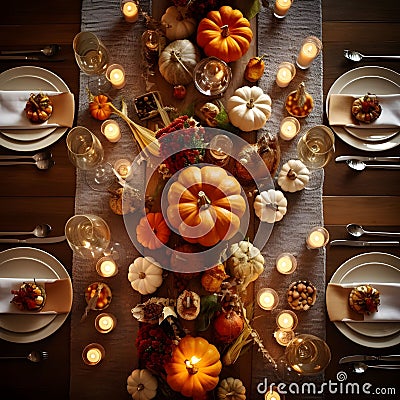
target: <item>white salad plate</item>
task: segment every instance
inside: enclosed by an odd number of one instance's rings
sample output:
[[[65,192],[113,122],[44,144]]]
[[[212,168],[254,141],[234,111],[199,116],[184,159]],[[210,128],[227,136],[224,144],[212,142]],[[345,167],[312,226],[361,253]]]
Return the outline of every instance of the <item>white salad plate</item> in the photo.
[[[17,247],[0,252],[0,277],[4,278],[57,279],[68,278],[70,283],[71,292],[72,294],[72,284],[68,273],[62,264],[52,255],[39,249],[27,247]],[[0,338],[11,342],[22,343],[34,342],[43,339],[55,332],[64,322],[68,318],[68,313],[56,314],[44,314],[36,313],[32,315],[26,314],[0,314]],[[68,299],[65,301],[71,301],[68,305],[69,311],[72,306],[72,300]],[[10,292],[10,301],[13,296]]]
[[[377,95],[400,94],[400,74],[392,70],[386,68],[375,66],[366,66],[353,69],[340,76],[332,85],[327,95],[326,108],[326,112],[329,117],[329,99],[331,94],[349,94],[361,96],[370,93]],[[332,130],[346,143],[358,149],[368,151],[384,151],[395,147],[400,144],[400,130],[391,128],[352,128],[337,126],[331,126]]]

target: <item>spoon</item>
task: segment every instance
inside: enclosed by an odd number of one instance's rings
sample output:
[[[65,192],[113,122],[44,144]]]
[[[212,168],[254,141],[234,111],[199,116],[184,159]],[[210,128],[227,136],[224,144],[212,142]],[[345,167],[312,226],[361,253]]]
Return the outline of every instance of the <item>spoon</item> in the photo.
[[[361,374],[365,372],[368,368],[383,369],[400,369],[400,365],[395,364],[387,365],[389,364],[383,365],[368,365],[364,363],[360,362],[356,362],[353,366],[353,371],[356,373]]]
[[[1,356],[0,359],[28,359],[29,361],[37,363],[38,362],[48,359],[48,353],[44,351],[32,351],[26,356]]]
[[[9,165],[7,166],[14,165],[24,165],[22,164],[28,165],[26,164],[36,165],[37,168],[41,170],[45,170],[51,168],[55,163],[53,159],[45,159],[43,160],[39,160],[31,162],[32,161],[4,161],[0,162],[0,166]]]
[[[12,54],[24,54],[41,53],[45,55],[46,56],[51,56],[55,55],[60,51],[61,47],[60,45],[52,44],[51,45],[47,45],[42,48],[44,49],[30,50],[11,50],[1,51],[0,54],[5,54],[3,55]]]
[[[386,236],[392,236],[396,237],[400,236],[400,233],[393,232],[389,232],[369,231],[366,230],[360,225],[352,223],[347,225],[346,228],[348,232],[348,233],[354,237],[360,237],[365,234],[367,235]]]
[[[35,227],[33,231],[29,232],[0,232],[0,236],[6,236],[25,235],[29,235],[31,234],[37,237],[43,238],[44,237],[48,236],[51,230],[52,229],[50,225],[46,224],[40,224]]]
[[[364,162],[359,160],[351,159],[346,161],[347,165],[351,168],[358,171],[361,171],[367,168],[376,169],[400,169],[400,164],[396,165],[397,164],[367,164]]]
[[[25,159],[30,158],[36,161],[48,159],[52,158],[52,153],[49,151],[42,151],[44,152],[39,152],[31,156],[32,155],[0,155],[0,160],[6,160]]]
[[[345,49],[347,50],[344,50],[344,57],[352,61],[356,62],[360,61],[365,58],[376,59],[395,59],[400,60],[400,56],[388,55],[364,55],[356,51],[349,50]]]

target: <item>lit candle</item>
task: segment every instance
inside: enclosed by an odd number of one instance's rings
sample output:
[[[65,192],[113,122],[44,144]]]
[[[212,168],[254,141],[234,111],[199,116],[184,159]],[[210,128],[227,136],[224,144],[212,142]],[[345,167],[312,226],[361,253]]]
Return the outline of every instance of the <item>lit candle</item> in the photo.
[[[229,160],[230,154],[232,150],[233,144],[231,140],[228,136],[224,135],[215,135],[211,140],[209,145],[210,151],[210,155],[213,163],[220,166],[223,166],[227,164]]]
[[[132,162],[126,159],[120,159],[115,162],[114,167],[115,169],[121,177],[121,178],[126,179],[130,173],[131,172],[131,168]]]
[[[92,343],[85,347],[82,353],[82,357],[85,364],[90,365],[96,365],[103,359],[105,355],[105,351],[103,347],[99,344],[95,343]]]
[[[296,73],[296,69],[294,65],[294,64],[287,62],[282,62],[278,67],[278,69],[276,77],[276,82],[278,86],[282,88],[287,87],[294,77]]]
[[[198,369],[196,366],[196,365],[201,359],[194,355],[195,356],[192,356],[190,360],[185,360],[185,365],[188,371],[192,374],[196,373]]]
[[[276,267],[278,271],[279,272],[283,274],[290,274],[294,272],[297,267],[297,262],[295,258],[292,254],[288,253],[282,253],[277,257],[276,262]]]
[[[286,14],[290,8],[293,0],[276,0],[274,8],[274,16],[278,18],[284,18]]]
[[[287,346],[291,340],[295,337],[295,333],[291,330],[287,330],[277,329],[274,333],[274,337],[279,345],[283,346]]]
[[[280,394],[275,391],[271,389],[265,395],[265,400],[279,400],[281,399]]]
[[[96,270],[99,275],[103,277],[111,277],[116,275],[118,271],[118,268],[113,258],[109,257],[103,257],[98,260],[98,261],[96,265]]]
[[[95,320],[95,327],[98,332],[103,333],[108,333],[112,331],[115,328],[116,324],[116,319],[114,315],[106,313],[102,313],[97,316]]]
[[[257,294],[257,300],[258,304],[262,309],[267,310],[273,310],[278,305],[279,299],[277,294],[276,291],[270,288],[262,288]]]
[[[136,22],[138,19],[138,5],[131,1],[122,1],[121,8],[122,6],[122,11],[125,21],[130,22]]]
[[[325,246],[327,243],[329,239],[329,232],[323,227],[314,227],[309,233],[306,240],[307,247],[310,249],[317,249]]]
[[[121,137],[121,134],[120,129],[118,123],[113,120],[105,120],[101,126],[101,131],[102,133],[109,141],[114,143],[119,141]]]
[[[284,140],[290,140],[294,138],[298,133],[300,130],[300,124],[299,122],[296,118],[292,117],[286,117],[281,121],[280,128],[280,137]]]
[[[125,86],[126,82],[125,76],[125,72],[122,66],[118,64],[112,64],[107,68],[106,75],[107,78],[115,89],[121,89]]]
[[[296,315],[293,311],[287,310],[282,310],[278,315],[276,319],[276,322],[279,328],[283,330],[293,330],[297,327],[298,319]]]
[[[310,66],[312,62],[318,55],[322,48],[322,43],[317,37],[311,36],[306,38],[303,42],[296,61],[297,66],[302,69],[306,69]]]

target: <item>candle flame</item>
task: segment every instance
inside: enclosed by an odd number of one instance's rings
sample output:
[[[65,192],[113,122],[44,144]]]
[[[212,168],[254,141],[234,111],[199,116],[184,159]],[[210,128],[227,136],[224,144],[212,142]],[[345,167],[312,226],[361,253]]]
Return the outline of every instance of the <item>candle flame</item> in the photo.
[[[198,363],[198,362],[202,359],[195,356],[192,356],[190,362],[193,366],[194,365]]]

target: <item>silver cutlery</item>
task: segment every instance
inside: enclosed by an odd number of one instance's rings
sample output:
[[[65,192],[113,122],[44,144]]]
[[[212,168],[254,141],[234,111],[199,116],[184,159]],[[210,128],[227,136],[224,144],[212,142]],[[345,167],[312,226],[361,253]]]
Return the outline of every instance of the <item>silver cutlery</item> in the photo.
[[[43,159],[45,160],[29,161],[0,161],[0,166],[22,165],[35,165],[38,169],[42,170],[46,170],[52,167],[55,163],[53,159]]]
[[[400,369],[400,365],[393,364],[385,365],[372,365],[360,362],[357,362],[353,364],[353,372],[360,374],[365,373],[368,368],[376,369],[395,370]]]
[[[8,50],[0,51],[0,54],[4,55],[21,54],[29,54],[40,53],[46,56],[52,56],[58,54],[61,48],[61,46],[56,44],[50,44],[52,45],[47,45],[42,48],[44,49],[24,50]]]
[[[27,356],[0,356],[0,359],[28,359],[29,361],[37,363],[38,362],[43,361],[48,359],[48,353],[44,351],[37,351],[35,350],[30,352]]]
[[[36,161],[48,159],[52,159],[52,153],[49,151],[43,151],[37,153],[33,155],[0,155],[0,160],[7,160],[26,159],[32,159]]]
[[[400,157],[396,156],[385,156],[373,157],[349,155],[350,156],[339,156],[335,158],[335,162],[340,162],[355,159],[353,160],[357,160],[367,162],[375,162],[373,161],[380,162],[400,162]]]
[[[0,243],[9,243],[28,244],[43,244],[56,243],[64,241],[67,238],[64,236],[54,236],[56,237],[38,238],[19,239],[13,238],[0,238]]]
[[[355,237],[360,237],[365,234],[366,235],[387,236],[400,237],[400,233],[396,232],[390,232],[372,231],[368,231],[366,230],[360,225],[352,223],[353,224],[348,224],[346,227],[347,232],[351,235]]]
[[[65,59],[63,58],[41,58],[36,56],[32,56],[12,55],[0,55],[0,61],[9,61],[18,60],[35,61],[46,62],[44,61],[51,62],[56,62],[65,61]]]
[[[330,243],[331,246],[349,246],[360,247],[381,246],[399,246],[400,242],[398,241],[366,241],[348,240],[344,240],[338,239],[340,240],[332,240]]]
[[[367,164],[363,161],[357,160],[351,159],[353,160],[347,160],[346,162],[348,166],[352,169],[357,171],[361,171],[367,168],[376,169],[400,169],[400,164],[397,165],[393,164]]]
[[[391,362],[400,362],[400,355],[385,355],[381,356],[367,355],[350,355],[352,356],[347,356],[343,357],[339,360],[339,364],[342,364],[354,362],[374,361]]]
[[[46,224],[40,224],[35,227],[33,231],[27,232],[0,232],[0,236],[6,236],[27,235],[33,235],[39,238],[42,238],[47,237],[51,230],[52,229],[50,225]]]
[[[349,50],[345,49],[344,52],[344,57],[352,61],[357,62],[362,60],[363,59],[381,59],[390,60],[388,59],[395,60],[400,60],[400,56],[392,55],[365,55],[357,51]]]

